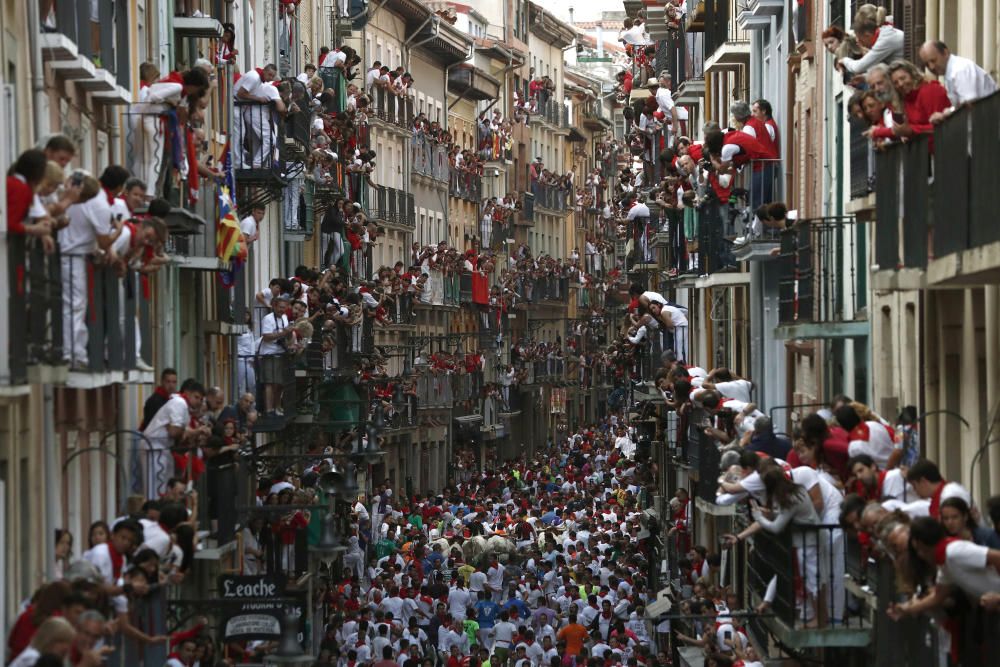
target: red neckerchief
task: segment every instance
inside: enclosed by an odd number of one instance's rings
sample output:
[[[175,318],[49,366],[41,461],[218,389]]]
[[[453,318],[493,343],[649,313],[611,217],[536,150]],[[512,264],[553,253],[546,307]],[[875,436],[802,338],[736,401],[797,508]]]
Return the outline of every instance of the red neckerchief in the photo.
[[[263,83],[263,72],[264,72],[263,68],[258,68],[255,68],[255,70],[261,78],[261,79]]]
[[[943,539],[934,546],[934,556],[935,562],[938,566],[942,566],[946,564],[946,555],[947,548],[951,543],[961,541],[959,538],[951,537]]]
[[[170,395],[162,386],[158,386],[154,389],[154,393],[160,396],[165,399],[169,400]]]
[[[124,562],[124,555],[120,553],[114,548],[113,544],[109,541],[107,544],[108,552],[112,565],[112,572],[115,582],[121,575]]]
[[[117,197],[110,192],[106,187],[102,186],[102,190],[104,191],[106,196],[109,204],[113,205]]]
[[[183,86],[183,77],[179,72],[175,71],[171,71],[167,76],[159,80],[158,83],[172,83],[179,84]]]
[[[148,88],[150,84],[149,83],[144,81],[140,81],[140,89],[147,88]]]
[[[941,496],[946,485],[947,481],[942,480],[942,481],[931,497],[929,508],[929,514],[932,518],[939,519],[940,515],[940,510]]]

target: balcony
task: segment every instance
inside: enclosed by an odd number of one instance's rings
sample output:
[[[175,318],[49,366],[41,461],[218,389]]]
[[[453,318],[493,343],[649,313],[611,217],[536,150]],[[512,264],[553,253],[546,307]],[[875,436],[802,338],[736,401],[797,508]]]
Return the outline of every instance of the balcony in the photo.
[[[66,79],[73,80],[85,90],[102,95],[115,94],[105,99],[113,101],[129,94],[126,89],[131,87],[130,53],[128,48],[131,26],[126,5],[112,0],[100,0],[97,4],[100,22],[95,24],[90,21],[90,4],[77,2],[54,2],[55,23],[54,32],[45,32],[40,36],[43,58],[51,63],[51,69]]]
[[[419,409],[442,409],[451,408],[454,401],[454,394],[451,380],[452,376],[444,372],[438,373],[431,372],[427,366],[416,368],[419,374],[416,381],[417,404]]]
[[[415,226],[416,219],[414,195],[394,188],[367,183],[364,202],[368,218],[386,225],[412,230]]]
[[[582,121],[583,127],[589,130],[597,132],[603,131],[612,127],[612,120],[605,114],[603,105],[599,101],[593,100],[589,100],[584,106],[582,113]]]
[[[706,428],[716,428],[717,418],[706,410],[694,410],[690,418],[684,450],[686,461],[690,468],[689,477],[695,482],[694,499],[699,508],[708,513],[719,515],[728,515],[733,513],[733,506],[721,506],[715,504],[720,470],[721,455],[717,440],[705,433]]]
[[[449,195],[460,198],[477,204],[481,203],[483,199],[482,192],[482,175],[469,170],[454,167],[450,167],[449,172]]]
[[[933,252],[927,267],[927,285],[954,286],[972,286],[1000,282],[1000,230],[992,220],[1000,204],[1000,169],[996,169],[996,127],[1000,119],[1000,94],[995,94],[958,110],[936,128],[934,134],[933,183],[930,187],[930,230]],[[903,199],[907,219],[913,213],[908,200]],[[935,233],[938,220],[942,221],[942,231]],[[908,227],[914,223],[907,220]]]
[[[737,19],[740,27],[746,30],[763,30],[770,29],[772,16],[779,20],[785,9],[786,0],[746,0],[740,9]]]
[[[254,187],[267,192],[265,203],[280,195],[280,191],[286,184],[286,174],[278,151],[285,149],[285,122],[272,104],[239,100],[234,103],[233,139],[230,146],[234,174],[238,185]],[[240,205],[247,205],[247,201],[241,201]]]
[[[449,70],[447,83],[449,92],[462,98],[478,101],[486,101],[498,99],[500,95],[501,82],[481,69],[469,63],[463,63],[453,67]]]
[[[752,538],[753,551],[747,559],[747,581],[751,596],[750,605],[755,606],[762,601],[769,585],[773,585],[775,593],[771,606],[772,615],[764,616],[754,623],[756,627],[776,637],[781,645],[793,649],[828,647],[867,647],[872,637],[872,627],[867,619],[854,615],[845,615],[846,591],[844,585],[846,546],[842,530],[836,525],[806,526],[791,524],[782,533],[776,534],[761,529]]]
[[[850,146],[850,201],[848,205],[848,210],[860,215],[864,211],[869,211],[874,208],[875,172],[876,155],[870,140],[863,135],[864,128],[855,122],[851,122],[849,138]]]
[[[536,181],[532,184],[534,193],[533,209],[540,209],[544,212],[558,214],[564,214],[572,211],[572,205],[569,200],[572,194],[570,189],[555,185],[545,184]]]
[[[44,271],[49,299],[54,299],[58,289],[61,306],[62,354],[70,367],[67,385],[86,389],[124,381],[153,382],[152,372],[143,372],[140,368],[150,368],[151,316],[153,305],[144,280],[135,272],[116,265],[108,265],[91,255],[63,254],[59,258],[58,283],[53,259],[49,257],[48,266],[39,266],[38,271]],[[31,316],[49,321],[50,330],[54,335],[58,320],[50,309]]]
[[[749,65],[750,49],[749,33],[740,26],[734,15],[735,0],[705,0],[704,61],[705,72],[714,68],[727,69]]]
[[[516,216],[515,223],[520,225],[533,226],[534,222],[534,217],[535,195],[529,192],[525,192],[523,195],[521,210],[521,215]]]
[[[409,96],[401,97],[382,87],[376,87],[373,92],[370,118],[379,121],[383,127],[408,134],[410,132],[414,116],[413,109],[413,100]]]
[[[780,339],[862,338],[867,336],[869,328],[866,315],[866,294],[862,276],[866,265],[865,226],[851,217],[831,217],[799,221],[793,227],[782,232],[779,261],[779,324],[774,335]]]
[[[7,315],[3,326],[7,328],[5,336],[9,342],[9,377],[0,377],[0,385],[11,386],[53,380],[64,374],[63,347],[63,320],[61,262],[58,254],[46,255],[40,243],[23,235],[7,234],[7,245],[10,295]]]
[[[450,178],[448,151],[447,147],[429,139],[423,133],[416,133],[411,140],[411,162],[413,175],[425,177],[440,182],[449,182]]]
[[[548,125],[551,129],[562,132],[568,133],[570,129],[569,114],[567,106],[560,101],[549,95],[537,101],[531,115],[544,124]]]

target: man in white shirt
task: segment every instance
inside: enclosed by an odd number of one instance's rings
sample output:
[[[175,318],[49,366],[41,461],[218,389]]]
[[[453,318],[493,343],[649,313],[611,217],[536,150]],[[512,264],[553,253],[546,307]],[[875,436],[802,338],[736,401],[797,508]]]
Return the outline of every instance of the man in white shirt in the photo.
[[[247,161],[243,145],[243,133],[249,137],[252,147],[260,145],[260,135],[255,133],[254,125],[261,125],[257,117],[264,116],[270,117],[266,109],[260,109],[259,104],[267,104],[271,98],[265,94],[264,88],[277,77],[277,67],[271,63],[260,69],[254,69],[244,73],[233,87],[234,100],[243,103],[235,109],[237,121],[233,126],[234,136],[231,144],[233,169],[244,169]],[[251,158],[256,151],[251,147]]]
[[[58,241],[60,245],[63,294],[63,348],[65,357],[73,369],[82,371],[88,367],[88,344],[89,332],[86,321],[89,278],[87,272],[88,255],[100,249],[109,253],[110,259],[114,260],[114,253],[111,247],[120,234],[121,221],[112,222],[111,204],[122,190],[130,174],[123,166],[111,165],[105,169],[100,178],[102,191],[86,202],[72,205],[67,209],[69,224],[58,232]]]
[[[619,450],[624,457],[631,458],[635,451],[635,444],[632,440],[625,427],[620,427],[615,442],[615,448]]]
[[[260,204],[255,204],[250,215],[246,216],[240,223],[240,228],[244,238],[244,241],[249,248],[259,237],[259,225],[263,220],[266,208]]]
[[[261,320],[261,341],[257,351],[259,358],[264,389],[264,411],[273,414],[282,415],[281,402],[284,379],[284,356],[287,350],[287,339],[293,335],[294,329],[289,324],[287,313],[289,305],[289,295],[281,294],[272,299],[272,311]]]
[[[626,44],[642,46],[650,43],[650,38],[645,29],[644,23],[641,18],[636,18],[633,23],[632,27],[624,31],[621,36],[621,40]]]
[[[210,431],[208,426],[191,427],[190,409],[201,405],[204,395],[204,388],[198,381],[188,378],[182,385],[179,393],[173,394],[155,414],[145,428],[144,433],[148,441],[144,464],[144,484],[148,499],[157,499],[166,491],[168,480],[173,476],[173,463],[170,449],[175,443],[200,434],[208,435]]]
[[[377,84],[381,75],[381,65],[380,61],[375,61],[366,73],[365,84],[365,90],[370,93],[371,93],[374,88]]]
[[[675,136],[679,136],[679,119],[678,108],[673,101],[671,89],[672,85],[672,77],[669,72],[662,72],[659,81],[659,86],[656,91],[655,96],[658,105],[658,109],[663,113],[665,118],[670,120],[669,126],[670,130]]]
[[[951,54],[946,44],[942,41],[927,41],[920,48],[919,55],[928,69],[936,75],[944,77],[944,84],[950,101],[956,107],[988,96],[997,90],[997,84],[987,71],[970,59]],[[930,119],[933,124],[939,122],[950,114],[950,111],[933,113]]]

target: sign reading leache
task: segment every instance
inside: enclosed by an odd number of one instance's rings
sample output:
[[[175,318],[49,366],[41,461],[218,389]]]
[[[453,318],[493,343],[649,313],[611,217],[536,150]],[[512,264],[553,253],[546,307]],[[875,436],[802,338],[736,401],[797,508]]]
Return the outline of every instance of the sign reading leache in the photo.
[[[223,624],[225,640],[276,639],[280,637],[282,619],[287,615],[300,618],[304,612],[304,606],[300,601],[289,599],[297,596],[286,592],[282,581],[265,575],[251,576],[223,575],[218,578],[219,595],[222,599],[234,603],[228,607]]]

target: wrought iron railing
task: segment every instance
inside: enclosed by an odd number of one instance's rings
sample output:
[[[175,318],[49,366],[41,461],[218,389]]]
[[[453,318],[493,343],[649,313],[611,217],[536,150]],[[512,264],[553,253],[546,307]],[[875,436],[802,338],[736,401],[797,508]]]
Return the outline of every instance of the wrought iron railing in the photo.
[[[779,257],[780,268],[779,283],[779,321],[786,324],[799,323],[828,323],[854,320],[863,304],[864,296],[857,290],[857,267],[864,264],[864,258],[859,256],[864,246],[864,223],[858,223],[851,217],[802,220],[783,232]]]

